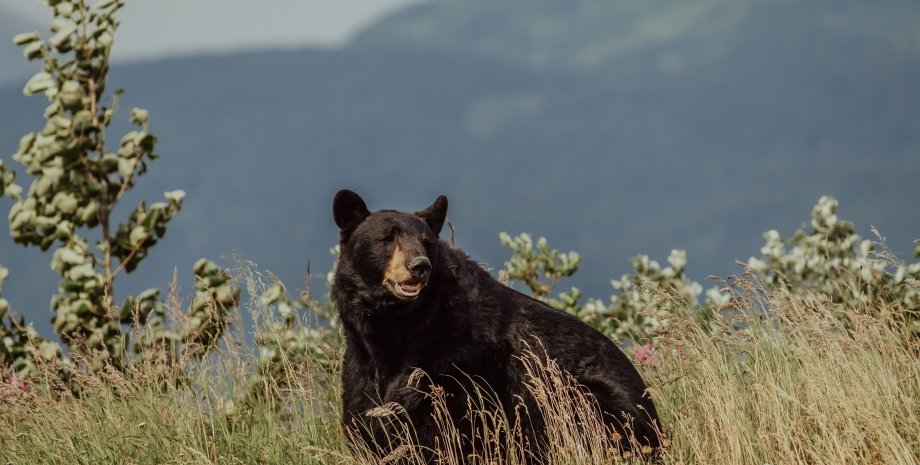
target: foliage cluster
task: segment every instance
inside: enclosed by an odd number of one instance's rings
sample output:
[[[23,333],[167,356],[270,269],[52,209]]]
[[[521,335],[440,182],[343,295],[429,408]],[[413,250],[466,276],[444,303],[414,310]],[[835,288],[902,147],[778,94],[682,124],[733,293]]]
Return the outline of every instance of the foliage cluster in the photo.
[[[844,314],[858,308],[875,313],[874,303],[881,299],[894,304],[898,315],[907,321],[912,332],[920,337],[920,262],[909,264],[901,262],[887,249],[877,250],[879,244],[861,238],[852,222],[839,219],[837,215],[838,201],[830,196],[823,196],[813,208],[810,231],[797,230],[788,241],[784,241],[777,231],[771,230],[764,234],[766,243],[761,250],[762,258],[750,258],[747,266],[763,275],[773,285],[795,293],[805,289],[816,289],[833,302],[834,314]],[[920,258],[920,248],[914,252]],[[786,250],[786,242],[792,247]]]
[[[16,243],[52,251],[51,268],[61,276],[57,293],[51,300],[53,329],[73,353],[102,352],[107,363],[123,368],[131,355],[160,345],[169,348],[175,359],[181,350],[200,355],[216,343],[224,329],[227,314],[237,303],[239,295],[225,271],[204,258],[194,265],[196,295],[185,317],[185,326],[177,331],[168,330],[166,308],[158,289],[148,289],[135,296],[127,296],[119,307],[115,300],[117,276],[134,271],[165,233],[167,224],[180,211],[185,194],[181,189],[164,193],[165,200],[149,204],[141,200],[120,222],[116,217],[124,197],[158,156],[155,152],[157,137],[149,132],[149,111],[137,107],[131,110],[130,119],[135,129],[125,134],[112,152],[105,139],[118,107],[121,90],[107,93],[109,60],[118,23],[116,16],[123,3],[116,0],[102,0],[91,6],[82,0],[47,0],[52,13],[51,36],[44,40],[38,32],[21,33],[12,38],[28,60],[41,60],[42,68],[24,85],[24,95],[43,94],[49,103],[44,112],[46,123],[43,129],[23,135],[14,158],[32,179],[24,196],[14,172],[0,162],[0,193],[15,201],[8,215],[11,235]],[[34,371],[36,359],[56,358],[62,353],[49,343],[38,339],[33,330],[9,317],[9,304],[4,299],[0,316],[0,331],[4,334],[3,361],[22,377]],[[132,342],[125,327],[144,327]],[[33,338],[39,350],[30,351],[25,343]],[[90,233],[99,234],[92,246]]]
[[[507,264],[508,277],[527,286],[534,297],[582,319],[615,340],[643,342],[664,331],[670,318],[682,308],[687,308],[705,326],[716,329],[712,321],[734,311],[726,286],[715,286],[707,289],[703,303],[699,302],[703,287],[686,276],[686,252],[672,249],[666,268],[643,254],[632,259],[633,272],[610,282],[617,293],[611,296],[609,304],[593,298],[581,303],[581,291],[575,287],[552,296],[551,292],[561,279],[577,272],[580,257],[576,252],[562,253],[549,247],[545,238],[540,238],[534,247],[530,234],[524,233],[514,238],[503,232],[499,239],[514,253]],[[791,249],[787,250],[779,232],[772,230],[763,234],[766,241],[761,258],[751,257],[745,266],[773,286],[795,293],[818,292],[834,303],[835,313],[845,314],[856,309],[875,311],[872,306],[881,299],[892,304],[898,316],[906,321],[914,334],[920,336],[920,262],[909,264],[900,261],[889,251],[875,252],[879,245],[858,235],[853,223],[837,218],[838,201],[824,195],[812,209],[811,230],[797,230],[789,241]],[[658,296],[663,290],[673,297],[662,302]]]
[[[308,371],[329,383],[340,359],[343,343],[334,308],[327,293],[318,299],[313,296],[311,282],[312,274],[308,266],[305,290],[296,297],[291,297],[283,283],[272,276],[271,283],[267,283],[252,266],[248,266],[244,274],[248,278],[244,280],[249,295],[258,296],[258,300],[254,305],[260,310],[253,313],[256,326],[263,329],[256,334],[255,343],[259,348],[259,373],[275,380],[282,379],[286,367],[306,364],[317,369]],[[330,290],[335,268],[325,275],[326,288]],[[330,250],[335,257],[338,253],[338,245]]]
[[[703,287],[686,276],[686,252],[673,249],[668,259],[669,266],[662,268],[660,264],[644,254],[631,259],[635,274],[626,274],[610,283],[619,294],[611,296],[609,305],[598,299],[590,298],[581,304],[582,292],[577,288],[573,287],[554,296],[550,293],[562,278],[573,275],[578,269],[580,258],[577,252],[562,253],[549,247],[546,238],[538,238],[535,249],[529,232],[513,237],[504,232],[500,234],[500,241],[513,252],[506,265],[508,279],[526,284],[534,297],[558,309],[573,314],[615,340],[644,340],[652,336],[655,330],[663,326],[669,317],[678,307],[697,304],[697,299]],[[717,308],[726,300],[717,287],[706,292],[705,309]],[[679,298],[665,303],[657,302],[651,292],[650,288],[674,291]]]

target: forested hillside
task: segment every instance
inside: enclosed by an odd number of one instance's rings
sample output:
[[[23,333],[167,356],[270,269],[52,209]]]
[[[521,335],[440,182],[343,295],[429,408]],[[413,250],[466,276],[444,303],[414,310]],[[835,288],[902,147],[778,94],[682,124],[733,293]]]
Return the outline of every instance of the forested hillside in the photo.
[[[843,213],[863,229],[876,225],[895,250],[908,252],[920,229],[914,198],[920,198],[920,47],[915,34],[920,5],[909,1],[851,2],[706,1],[604,2],[585,0],[568,2],[432,2],[398,13],[365,30],[350,46],[337,50],[267,51],[165,60],[113,68],[110,85],[128,89],[121,106],[143,105],[151,110],[151,128],[160,138],[158,168],[138,185],[138,200],[180,187],[188,192],[184,208],[141,275],[128,277],[133,290],[166,285],[175,266],[187,271],[196,256],[228,257],[235,251],[295,284],[302,278],[308,258],[322,271],[332,263],[326,250],[337,241],[330,213],[331,194],[343,186],[361,192],[373,208],[419,209],[441,193],[448,194],[459,246],[498,269],[508,257],[498,241],[498,231],[529,231],[549,237],[556,247],[581,251],[584,265],[573,283],[597,298],[610,294],[609,280],[629,270],[628,257],[644,252],[663,261],[671,248],[686,248],[693,278],[736,272],[734,261],[758,254],[765,230],[793,231],[823,193],[838,197]],[[5,243],[0,248],[0,261],[12,270],[4,295],[31,319],[47,322],[47,299],[58,284],[43,255]],[[6,160],[23,134],[41,128],[44,99],[23,97],[18,83],[0,89],[0,148]]]

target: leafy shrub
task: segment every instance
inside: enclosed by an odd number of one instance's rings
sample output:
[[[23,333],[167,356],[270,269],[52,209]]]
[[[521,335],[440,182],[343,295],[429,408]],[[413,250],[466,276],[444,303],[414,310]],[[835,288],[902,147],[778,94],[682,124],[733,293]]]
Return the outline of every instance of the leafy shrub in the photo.
[[[767,242],[761,250],[762,258],[750,258],[746,266],[771,284],[794,293],[817,291],[835,303],[838,312],[860,311],[873,312],[880,301],[892,303],[900,316],[908,321],[913,332],[920,335],[920,263],[905,264],[884,248],[877,252],[879,245],[856,234],[854,224],[837,218],[838,201],[824,195],[812,209],[811,231],[797,230],[789,241],[789,250],[778,232],[772,229],[763,235]],[[722,312],[732,312],[729,294],[718,286],[709,288],[701,305],[699,299],[703,287],[686,276],[686,252],[672,249],[666,268],[643,254],[632,259],[633,272],[611,282],[615,292],[608,303],[592,298],[581,304],[581,291],[576,288],[553,295],[552,291],[561,280],[577,272],[580,258],[576,252],[562,253],[549,247],[545,238],[539,238],[535,247],[530,235],[525,233],[513,238],[502,232],[499,240],[514,253],[506,265],[508,279],[524,283],[536,298],[582,319],[615,340],[646,341],[665,329],[672,314],[686,308],[706,326]],[[662,291],[671,297],[663,300],[658,296]]]
[[[343,342],[336,312],[328,293],[318,299],[313,296],[311,288],[311,274],[308,266],[305,290],[295,298],[290,297],[283,283],[273,277],[272,283],[266,283],[256,271],[250,268],[243,272],[249,295],[259,296],[255,307],[261,309],[254,314],[257,331],[255,342],[259,349],[259,371],[265,376],[281,381],[286,375],[285,366],[306,366],[312,370],[312,375],[321,376],[327,383],[341,360]],[[335,268],[325,275],[326,288],[330,290]],[[330,250],[334,256],[338,256],[338,245]]]
[[[549,295],[562,278],[573,275],[578,269],[580,257],[576,252],[562,253],[549,247],[546,238],[539,238],[535,248],[531,237],[527,232],[512,238],[508,233],[500,233],[501,243],[514,252],[506,265],[507,279],[523,282],[531,291],[534,297],[560,310],[573,314],[614,340],[642,341],[651,338],[657,330],[665,326],[670,315],[679,307],[698,307],[697,299],[702,292],[702,286],[685,275],[686,253],[681,250],[673,250],[668,258],[669,266],[664,268],[644,254],[632,259],[634,274],[627,274],[616,280],[611,280],[611,286],[620,293],[611,296],[609,305],[598,299],[590,298],[583,304],[579,302],[582,296],[581,290],[574,287],[555,296]],[[714,309],[727,302],[726,297],[715,287],[706,292],[705,308]],[[657,291],[671,292],[676,298],[662,302],[653,295]]]
[[[61,354],[58,344],[41,339],[30,323],[26,324],[22,318],[14,319],[10,314],[10,309],[8,301],[2,297],[2,285],[9,272],[5,267],[0,266],[0,382],[8,377],[24,378],[35,372],[36,368],[36,358],[47,360],[53,360],[59,358]]]
[[[818,291],[834,303],[835,314],[858,311],[874,313],[880,310],[879,302],[893,303],[898,314],[910,322],[910,329],[920,337],[920,263],[907,264],[899,260],[881,244],[866,240],[856,233],[854,223],[839,219],[837,215],[838,200],[824,195],[813,208],[810,231],[798,229],[788,241],[789,249],[779,233],[773,229],[764,234],[766,243],[761,250],[762,258],[749,258],[748,266],[762,275],[773,285],[797,294],[809,289]]]
[[[125,298],[120,308],[115,302],[116,277],[135,270],[165,233],[168,222],[180,211],[185,194],[181,189],[164,193],[164,202],[140,202],[122,223],[112,215],[130,189],[156,158],[157,137],[149,132],[149,111],[137,107],[131,110],[130,121],[136,128],[123,136],[114,150],[107,147],[106,136],[118,107],[121,90],[107,93],[109,60],[118,24],[117,13],[124,3],[114,0],[102,0],[91,6],[82,0],[46,2],[52,12],[51,36],[44,40],[38,32],[19,33],[13,39],[28,60],[40,60],[43,68],[28,80],[22,92],[26,95],[43,94],[49,103],[44,113],[47,122],[41,130],[24,135],[13,157],[32,179],[26,193],[16,182],[16,174],[0,162],[0,193],[14,201],[8,217],[11,236],[19,244],[53,250],[50,267],[61,276],[57,293],[51,300],[53,329],[73,352],[99,352],[105,354],[106,363],[124,367],[130,354],[160,347],[177,356],[180,347],[186,347],[189,353],[201,355],[216,343],[224,329],[227,313],[237,305],[239,291],[233,288],[226,272],[204,258],[194,265],[197,294],[188,312],[187,327],[177,332],[169,331],[164,323],[167,308],[156,288]],[[26,340],[32,339],[45,356],[56,352],[46,343],[30,335],[30,330],[8,318],[4,323],[4,359],[26,372],[32,356]],[[140,338],[131,342],[124,326],[144,328]],[[93,242],[86,236],[93,231],[100,235]],[[3,316],[7,315],[9,305],[4,305]]]

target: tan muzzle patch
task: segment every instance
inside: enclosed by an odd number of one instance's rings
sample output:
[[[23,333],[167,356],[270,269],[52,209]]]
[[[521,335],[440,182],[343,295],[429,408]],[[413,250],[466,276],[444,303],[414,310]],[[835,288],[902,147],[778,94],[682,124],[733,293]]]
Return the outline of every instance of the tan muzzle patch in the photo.
[[[383,275],[383,284],[393,295],[403,300],[413,300],[419,296],[425,283],[414,278],[407,265],[409,258],[397,241],[394,247],[394,252]]]

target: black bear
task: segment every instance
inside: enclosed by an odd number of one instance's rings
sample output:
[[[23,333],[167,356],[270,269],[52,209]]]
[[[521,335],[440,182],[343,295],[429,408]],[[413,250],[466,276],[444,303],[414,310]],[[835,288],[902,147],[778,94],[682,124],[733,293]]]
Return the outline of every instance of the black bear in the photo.
[[[368,413],[384,404],[397,403],[415,430],[415,440],[427,451],[436,446],[437,427],[429,397],[409,381],[419,368],[445,393],[450,416],[456,422],[469,421],[467,396],[471,391],[470,380],[489,386],[509,418],[519,418],[514,413],[523,405],[531,416],[518,426],[532,446],[528,461],[540,461],[544,424],[535,411],[520,356],[537,343],[549,358],[570,375],[594,397],[604,419],[621,437],[621,447],[628,449],[631,443],[658,449],[659,441],[656,410],[635,367],[610,339],[576,318],[503,285],[461,251],[438,238],[446,217],[448,199],[441,195],[428,207],[414,214],[385,209],[371,213],[359,194],[341,189],[333,200],[333,217],[340,230],[340,254],[331,292],[343,327],[346,343],[342,372],[343,390],[343,425],[382,457],[391,452],[393,432],[386,422]],[[625,414],[633,420],[630,428],[623,428]],[[463,446],[468,454],[473,446],[471,440]],[[473,429],[474,425],[460,425],[462,431]]]

